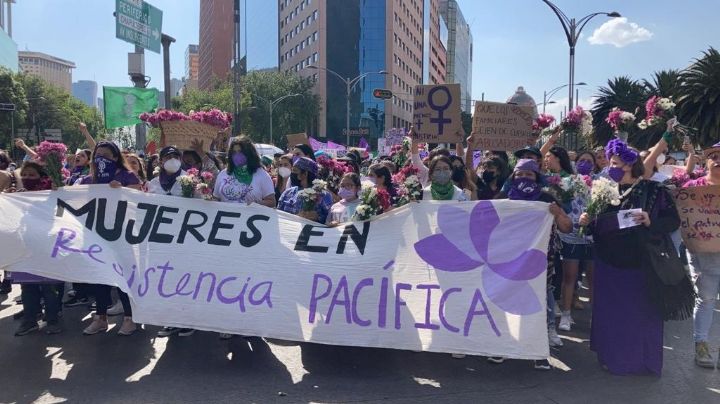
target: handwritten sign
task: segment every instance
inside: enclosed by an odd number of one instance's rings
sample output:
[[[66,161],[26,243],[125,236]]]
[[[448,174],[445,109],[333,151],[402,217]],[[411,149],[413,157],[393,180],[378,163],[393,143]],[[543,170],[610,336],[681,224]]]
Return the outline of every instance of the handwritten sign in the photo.
[[[462,141],[462,128],[460,104],[461,104],[460,84],[444,84],[442,85],[420,85],[415,87],[413,122],[413,140],[430,143],[456,143]]]
[[[310,143],[308,137],[306,133],[298,133],[296,134],[290,134],[286,135],[288,143],[288,148],[290,149],[296,145],[300,144],[304,144],[310,146]]]
[[[259,205],[216,203],[195,199],[146,194],[130,189],[98,185],[66,187],[60,190],[8,194],[0,197],[0,269],[34,274],[64,281],[114,285],[129,294],[135,322],[327,344],[460,353],[540,360],[549,356],[546,319],[546,252],[553,220],[544,202],[484,201],[461,203],[425,201],[400,208],[369,222],[347,223],[332,228]]]
[[[202,141],[206,151],[215,143],[221,132],[224,133],[223,130],[208,124],[190,120],[186,121],[166,121],[160,122],[161,134],[161,148],[172,144],[182,150],[186,150],[191,149],[193,140],[198,140]]]
[[[476,101],[472,124],[472,132],[476,139],[475,147],[484,150],[511,151],[524,148],[532,137],[533,108],[503,103]]]
[[[715,253],[720,252],[720,186],[705,186],[676,189],[674,193],[677,208],[681,221],[681,234],[687,249],[693,253]]]

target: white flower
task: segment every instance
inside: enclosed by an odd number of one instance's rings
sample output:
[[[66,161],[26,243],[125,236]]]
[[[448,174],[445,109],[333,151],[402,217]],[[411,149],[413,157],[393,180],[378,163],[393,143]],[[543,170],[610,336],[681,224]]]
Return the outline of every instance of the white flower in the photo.
[[[646,120],[642,120],[638,125],[638,127],[642,130],[644,130],[648,128],[648,124]]]
[[[179,181],[182,187],[183,186],[188,186],[193,184],[194,182],[194,178],[188,175],[182,175],[177,178],[177,181]]]
[[[615,206],[619,206],[620,204],[620,200],[618,199],[614,199],[611,201],[611,205]]]
[[[621,120],[624,122],[628,123],[634,121],[636,118],[634,114],[627,112],[622,112],[620,116]]]

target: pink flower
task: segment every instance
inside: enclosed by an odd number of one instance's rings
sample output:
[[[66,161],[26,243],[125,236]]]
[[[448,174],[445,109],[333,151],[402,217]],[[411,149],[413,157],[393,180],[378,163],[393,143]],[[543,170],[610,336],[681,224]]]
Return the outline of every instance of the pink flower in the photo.
[[[210,182],[212,181],[214,177],[213,173],[208,171],[205,171],[200,174],[202,179],[206,182]]]
[[[195,168],[189,168],[191,169],[187,170],[187,175],[194,177],[195,177],[199,174],[199,170]]]
[[[42,141],[39,145],[36,150],[36,152],[41,163],[46,163],[50,157],[54,155],[58,162],[64,162],[66,157],[67,151],[67,147],[62,143],[51,142],[47,141]]]
[[[551,175],[546,177],[546,182],[550,185],[559,185],[561,182],[561,177],[558,175]]]
[[[538,116],[533,123],[533,130],[541,130],[545,129],[549,127],[555,122],[555,118],[552,115],[543,113]]]

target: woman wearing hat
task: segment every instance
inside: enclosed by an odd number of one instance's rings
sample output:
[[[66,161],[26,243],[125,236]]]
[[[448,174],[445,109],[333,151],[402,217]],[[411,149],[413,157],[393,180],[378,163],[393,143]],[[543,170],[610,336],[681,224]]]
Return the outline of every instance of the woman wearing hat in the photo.
[[[182,186],[176,179],[182,175],[186,175],[185,171],[181,169],[182,164],[181,159],[183,154],[174,146],[167,146],[161,150],[159,156],[160,170],[159,175],[147,183],[147,193],[178,196],[182,196]]]
[[[111,142],[103,141],[97,143],[93,152],[90,174],[81,180],[80,185],[93,184],[108,184],[113,188],[126,187],[136,189],[141,189],[140,180],[128,167],[124,157],[117,145]],[[95,292],[97,310],[92,322],[83,332],[87,336],[107,331],[108,327],[107,314],[108,308],[112,302],[111,291],[112,287],[108,285],[91,285]],[[118,291],[124,314],[123,323],[117,335],[126,336],[133,334],[137,328],[132,319],[132,313],[128,295],[121,291]]]
[[[261,164],[261,160],[252,141],[246,136],[232,138],[229,148],[228,166],[218,174],[214,188],[214,197],[223,202],[233,202],[250,204],[255,203],[274,208],[276,203],[274,186],[271,177]]]
[[[638,152],[619,139],[614,139],[606,147],[606,154],[611,163],[607,174],[618,184],[620,196],[617,205],[609,204],[594,221],[584,212],[580,218],[580,225],[587,226],[594,237],[595,259],[594,266],[593,313],[591,333],[591,349],[596,352],[600,363],[611,373],[621,375],[646,373],[661,374],[663,359],[663,320],[683,318],[691,312],[694,305],[694,293],[681,265],[648,265],[651,257],[650,240],[665,238],[681,224],[670,193],[660,184],[643,179],[645,169]],[[629,212],[636,225],[620,229],[618,216],[629,209],[639,210],[635,213]],[[675,253],[671,245],[663,254]],[[666,279],[681,279],[672,284]]]
[[[693,272],[698,276],[695,282],[698,292],[698,299],[695,306],[694,317],[695,362],[698,366],[706,368],[713,368],[716,363],[710,352],[710,348],[708,344],[709,334],[712,325],[714,312],[720,291],[720,253],[688,253],[688,260]],[[697,179],[689,181],[684,187],[720,185],[720,142],[704,151],[706,175]],[[720,368],[720,356],[717,363]]]
[[[323,191],[318,203],[314,212],[306,212],[302,211],[303,201],[298,197],[301,190],[312,187],[313,182],[316,178],[318,170],[318,166],[316,162],[306,157],[296,159],[291,170],[290,182],[291,187],[285,190],[281,196],[278,203],[277,209],[293,214],[321,223],[326,223],[328,214],[333,204],[333,199],[329,192]]]

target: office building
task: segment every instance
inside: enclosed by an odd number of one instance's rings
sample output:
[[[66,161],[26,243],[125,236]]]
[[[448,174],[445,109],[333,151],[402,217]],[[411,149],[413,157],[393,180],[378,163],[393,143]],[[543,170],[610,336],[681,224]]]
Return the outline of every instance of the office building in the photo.
[[[462,102],[461,107],[464,112],[472,113],[472,74],[473,52],[473,40],[469,25],[465,20],[456,0],[440,0],[440,9],[441,15],[448,29],[446,76],[446,83],[460,83]]]
[[[180,92],[184,85],[184,81],[176,78],[172,78],[171,80],[170,87],[170,91],[171,97],[175,97],[181,94],[180,93]]]
[[[48,83],[65,90],[70,94],[72,90],[72,70],[76,67],[73,62],[39,52],[21,51],[18,54],[20,67],[23,72],[39,77]]]
[[[445,83],[446,67],[446,54],[448,35],[448,30],[444,20],[440,15],[440,0],[423,0],[423,84],[441,84]],[[407,3],[417,3],[413,0]]]
[[[198,55],[198,87],[203,90],[211,89],[215,81],[225,79],[230,71],[233,55],[234,19],[234,0],[200,0],[200,15]]]
[[[79,80],[78,82],[72,83],[72,95],[76,98],[92,108],[98,108],[97,99],[98,101],[98,86],[95,81],[85,80]]]
[[[184,89],[198,89],[199,65],[199,58],[198,45],[191,44],[186,48],[185,57],[185,64]]]
[[[17,45],[12,38],[12,5],[16,0],[0,0],[0,67],[5,67],[13,72],[17,72],[19,67],[18,62],[18,50]]]

